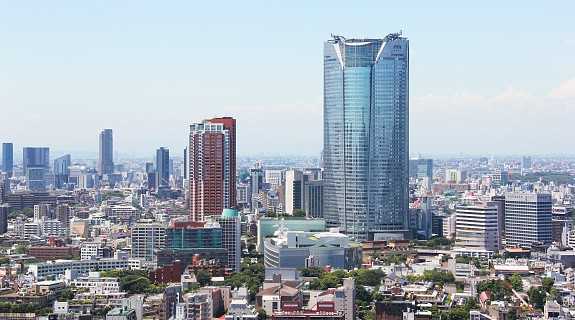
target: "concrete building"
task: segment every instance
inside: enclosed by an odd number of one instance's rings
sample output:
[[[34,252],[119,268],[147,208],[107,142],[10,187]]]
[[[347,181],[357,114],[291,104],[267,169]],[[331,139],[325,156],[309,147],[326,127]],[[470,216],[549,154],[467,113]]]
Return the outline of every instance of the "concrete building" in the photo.
[[[350,244],[349,237],[343,234],[335,232],[314,232],[288,231],[284,227],[280,227],[275,236],[271,238],[266,238],[264,242],[264,264],[266,267],[281,268],[300,268],[324,266],[328,265],[337,268],[350,268],[355,266],[359,260],[359,248],[354,247]]]
[[[265,175],[265,182],[269,185],[271,190],[275,190],[283,183],[284,177],[284,171],[279,169],[265,169],[264,173]]]
[[[176,313],[175,320],[211,320],[213,312],[213,307],[211,294],[207,293],[194,292],[192,293],[187,293],[183,295],[183,302],[178,304],[176,308]]]
[[[498,206],[494,203],[483,203],[483,204],[459,206],[456,209],[456,239],[455,246],[464,250],[477,251],[485,251],[495,253],[500,249],[500,240],[498,230]]]
[[[70,284],[78,288],[82,288],[86,289],[93,294],[102,295],[120,292],[120,284],[118,278],[112,277],[101,277],[99,272],[89,272],[89,275],[85,277],[79,277],[70,281]]]
[[[188,171],[189,194],[188,198],[190,211],[190,216],[193,221],[203,221],[210,216],[219,216],[224,208],[236,208],[236,121],[232,118],[226,117],[207,120],[190,126],[189,144],[188,149],[189,155],[188,160],[189,164]]]
[[[549,245],[552,241],[552,199],[550,194],[521,192],[506,193],[505,202],[505,226],[506,246],[529,247],[537,245]]]
[[[304,186],[306,182],[307,178],[300,170],[291,169],[286,171],[285,178],[285,205],[284,212],[289,215],[293,215],[294,210],[304,210]]]
[[[156,258],[156,253],[164,248],[166,243],[166,226],[160,223],[150,222],[143,222],[137,224],[133,227],[131,236],[132,242],[132,249],[131,254],[132,258],[141,258],[149,260]]]
[[[257,220],[257,241],[256,250],[261,253],[263,253],[264,241],[267,237],[273,236],[280,227],[281,226],[288,230],[293,231],[321,232],[326,231],[326,223],[324,219],[292,219],[284,220],[266,217],[263,217]]]
[[[101,259],[99,260],[66,260],[52,261],[34,264],[29,265],[28,270],[36,278],[44,278],[50,276],[55,276],[64,275],[67,270],[71,270],[80,274],[87,274],[92,271],[105,271],[118,269],[119,270],[141,269],[141,261],[137,259]]]
[[[306,213],[306,217],[311,218],[323,218],[324,204],[324,184],[323,180],[310,180],[305,183],[304,188],[304,209]]]
[[[222,233],[222,247],[227,250],[228,261],[227,262],[227,267],[235,272],[240,272],[241,266],[240,262],[241,260],[241,223],[239,213],[236,209],[224,209],[221,215],[217,220],[221,227]]]

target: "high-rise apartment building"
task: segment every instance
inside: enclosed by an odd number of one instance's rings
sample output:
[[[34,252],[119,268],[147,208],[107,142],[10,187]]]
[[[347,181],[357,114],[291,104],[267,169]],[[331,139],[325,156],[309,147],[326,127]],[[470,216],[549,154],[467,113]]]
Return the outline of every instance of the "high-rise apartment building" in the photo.
[[[170,173],[169,169],[170,163],[169,153],[169,149],[162,147],[156,150],[156,190],[159,190],[161,188],[168,188],[170,184]]]
[[[483,254],[487,252],[496,253],[500,247],[500,241],[498,229],[498,208],[496,203],[483,203],[483,204],[460,206],[456,207],[456,241],[455,246],[474,254]]]
[[[391,34],[382,39],[347,39],[337,35],[324,44],[324,150],[323,154],[324,172],[324,216],[330,226],[339,226],[342,231],[357,239],[403,236],[407,228],[409,161],[408,125],[409,103],[409,42],[399,34]]]
[[[109,175],[114,172],[113,149],[113,133],[112,129],[105,129],[100,132],[99,137],[99,146],[98,169],[98,173],[101,175]]]
[[[188,196],[191,220],[202,221],[209,216],[219,216],[224,208],[231,208],[236,207],[236,179],[235,130],[236,124],[233,118],[226,117],[207,120],[190,126],[188,169],[189,198]]]
[[[70,153],[55,159],[53,165],[54,182],[54,186],[56,189],[60,189],[64,188],[69,181],[70,174],[71,158]]]
[[[512,192],[505,195],[505,234],[507,246],[530,247],[538,245],[549,245],[552,241],[552,198],[550,194],[541,193],[517,192]]]
[[[13,171],[13,144],[11,143],[3,143],[2,146],[2,170],[8,174],[8,178],[12,177]]]

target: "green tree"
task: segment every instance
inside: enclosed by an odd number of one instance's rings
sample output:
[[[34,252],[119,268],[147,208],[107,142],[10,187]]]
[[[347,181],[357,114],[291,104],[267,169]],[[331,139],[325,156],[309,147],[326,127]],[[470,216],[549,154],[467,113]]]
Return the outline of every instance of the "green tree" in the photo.
[[[349,276],[354,278],[357,285],[370,286],[378,286],[381,284],[381,280],[385,277],[385,273],[379,269],[368,270],[364,269],[358,269],[360,270],[355,270],[349,273]]]
[[[267,315],[265,310],[263,309],[259,309],[257,312],[257,319],[260,320],[265,320],[267,319]]]
[[[426,281],[430,281],[434,283],[435,284],[443,285],[446,283],[454,283],[455,279],[452,273],[448,271],[434,269],[432,270],[428,270],[424,271],[423,279]]]
[[[202,270],[200,270],[195,273],[195,274],[197,281],[202,287],[208,285],[211,281],[211,276],[209,272]]]
[[[325,272],[320,268],[316,267],[312,267],[310,268],[305,268],[300,271],[301,276],[306,277],[319,277]]]
[[[523,291],[523,283],[522,278],[519,274],[515,273],[509,278],[509,282],[510,282],[513,289],[517,291]]]
[[[552,288],[553,288],[554,283],[554,279],[548,277],[544,277],[542,280],[542,287],[545,292],[550,293]]]
[[[537,288],[533,287],[529,289],[528,294],[530,303],[536,308],[538,309],[542,309],[545,303],[546,297],[546,293],[543,287],[539,287]]]

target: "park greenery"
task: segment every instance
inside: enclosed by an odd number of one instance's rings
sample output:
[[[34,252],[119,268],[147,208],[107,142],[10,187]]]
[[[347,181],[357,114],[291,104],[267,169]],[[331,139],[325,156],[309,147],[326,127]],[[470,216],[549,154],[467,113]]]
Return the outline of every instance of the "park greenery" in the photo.
[[[145,271],[141,270],[112,270],[110,271],[105,271],[101,272],[102,277],[115,277],[119,279],[120,285],[121,290],[133,294],[139,293],[154,294],[162,293],[166,287],[162,285],[157,285],[152,282]]]
[[[250,259],[245,259],[241,266],[241,272],[235,273],[229,277],[225,279],[225,284],[230,286],[234,288],[246,287],[250,296],[250,299],[255,299],[255,296],[259,290],[263,283],[265,276],[265,269],[260,259],[258,259],[258,262],[252,262],[248,260]]]
[[[38,305],[33,304],[19,303],[12,303],[8,302],[0,301],[0,313],[34,313],[41,316],[51,313],[52,309],[51,307],[42,307]]]
[[[423,275],[408,275],[405,279],[411,282],[419,282],[423,281],[428,282],[432,282],[442,286],[446,284],[455,283],[455,278],[451,272],[437,269],[429,270],[424,271]]]

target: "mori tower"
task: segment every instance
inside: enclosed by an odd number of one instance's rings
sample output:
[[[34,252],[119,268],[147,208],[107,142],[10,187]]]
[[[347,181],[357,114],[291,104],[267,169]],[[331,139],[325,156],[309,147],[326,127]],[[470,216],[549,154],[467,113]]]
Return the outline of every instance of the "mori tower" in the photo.
[[[382,39],[347,39],[341,36],[334,36],[324,44],[324,199],[324,217],[328,225],[336,227],[357,240],[402,238],[407,230],[409,159],[409,41],[400,34],[390,34]]]

